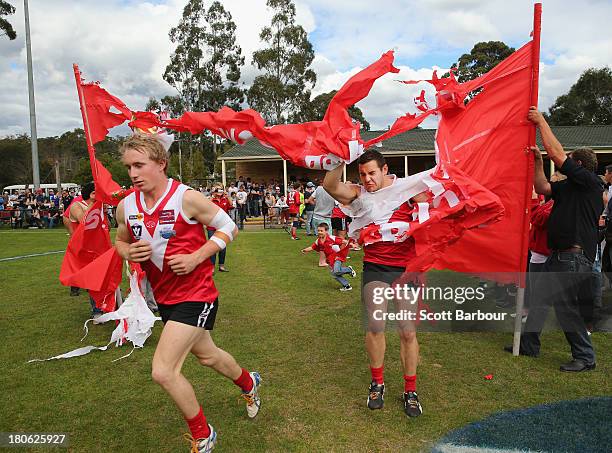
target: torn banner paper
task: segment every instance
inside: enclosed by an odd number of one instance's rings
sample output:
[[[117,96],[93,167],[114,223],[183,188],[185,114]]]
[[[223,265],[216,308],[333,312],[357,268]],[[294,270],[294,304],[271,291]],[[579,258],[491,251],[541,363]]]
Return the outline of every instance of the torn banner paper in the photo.
[[[120,321],[112,334],[109,343],[105,346],[98,347],[94,346],[88,346],[79,348],[63,354],[45,359],[32,359],[28,363],[40,361],[45,361],[59,359],[64,359],[86,355],[92,351],[97,350],[105,351],[113,342],[117,346],[121,346],[126,340],[132,342],[133,348],[130,353],[116,360],[119,360],[130,355],[134,348],[142,348],[146,340],[151,334],[154,323],[162,318],[155,317],[148,307],[139,286],[139,275],[135,272],[130,277],[130,287],[131,291],[128,297],[118,310],[105,314],[96,319],[96,323],[100,324],[112,320]],[[87,323],[92,320],[88,320],[85,324],[84,328],[86,333],[82,340],[87,336]]]

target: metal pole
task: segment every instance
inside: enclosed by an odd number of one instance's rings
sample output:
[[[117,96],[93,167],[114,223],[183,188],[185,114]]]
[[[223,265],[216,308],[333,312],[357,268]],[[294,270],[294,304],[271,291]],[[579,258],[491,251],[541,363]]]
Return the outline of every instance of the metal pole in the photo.
[[[408,177],[409,173],[408,158],[408,157],[406,154],[404,157],[404,168],[405,172],[404,177]]]
[[[346,163],[343,167],[343,182],[346,183],[347,179],[347,168]]]
[[[27,64],[28,80],[29,102],[30,117],[31,137],[32,168],[33,174],[33,184],[35,189],[40,189],[40,182],[39,165],[37,139],[36,118],[34,92],[31,46],[29,16],[28,0],[24,0],[25,31],[26,37]]]
[[[522,325],[522,315],[524,303],[525,288],[517,287],[516,302],[516,307],[514,327],[513,346],[513,355],[518,357],[520,349],[520,344]]]
[[[179,159],[179,179],[181,183],[183,181],[182,172],[182,159],[181,142],[180,137],[178,141]]]
[[[288,193],[287,178],[287,161],[283,159],[283,177],[284,183],[283,181],[284,187],[284,193],[286,197]]]
[[[540,45],[542,3],[534,3],[533,31],[532,52],[532,76],[530,98],[530,105],[537,106],[538,100]],[[527,261],[527,245],[529,226],[529,209],[533,184],[533,162],[530,160],[530,175],[528,175],[524,201],[525,211],[523,215],[523,230],[521,248],[521,259],[519,265],[523,272]],[[515,322],[513,344],[513,355],[518,356],[520,348],[521,329],[522,323],[522,310],[524,303],[524,297],[526,282],[523,277],[519,277],[519,287],[517,293],[516,315]],[[529,131],[529,140],[528,145],[532,146],[536,144],[536,128],[533,124]]]
[[[225,160],[223,160],[221,161],[222,169],[222,183],[225,190],[227,187],[226,168],[226,164]]]
[[[55,173],[57,189],[57,194],[60,195],[61,193],[61,186],[60,171],[60,167],[59,162],[57,159],[55,162]]]

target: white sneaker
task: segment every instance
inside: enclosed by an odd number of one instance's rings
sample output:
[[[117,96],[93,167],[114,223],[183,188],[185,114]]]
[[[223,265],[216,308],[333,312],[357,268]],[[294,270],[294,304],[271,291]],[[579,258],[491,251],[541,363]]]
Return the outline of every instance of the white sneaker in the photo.
[[[339,289],[339,291],[343,292],[350,291],[353,289],[352,286],[348,285],[349,286],[344,286]]]
[[[352,266],[348,266],[348,269],[352,270],[351,271],[351,277],[355,278],[357,275],[356,271],[354,270]]]
[[[246,402],[247,414],[249,418],[254,418],[258,414],[261,404],[260,398],[258,394],[258,388],[261,384],[261,378],[258,372],[249,372],[250,375],[253,381],[253,387],[250,392],[244,392],[240,395]]]
[[[214,447],[217,438],[217,434],[213,427],[208,423],[209,430],[210,428],[210,433],[208,437],[203,439],[193,439],[192,435],[188,433],[184,433],[184,438],[190,442],[191,446],[190,453],[210,453]]]

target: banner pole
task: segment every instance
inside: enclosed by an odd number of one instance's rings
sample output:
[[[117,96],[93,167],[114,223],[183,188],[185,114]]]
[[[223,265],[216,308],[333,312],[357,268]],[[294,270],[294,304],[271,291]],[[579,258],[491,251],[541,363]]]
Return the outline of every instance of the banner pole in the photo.
[[[83,122],[88,152],[90,160],[90,165],[94,181],[97,179],[98,173],[97,165],[94,164],[95,160],[95,148],[92,142],[89,125],[83,90],[82,91],[81,74],[77,64],[73,64],[76,85]]]
[[[530,99],[530,106],[538,106],[539,70],[540,46],[542,4],[537,2],[534,6],[533,37],[532,44],[532,69]],[[521,245],[521,263],[518,264],[523,270],[527,259],[527,243],[526,239],[529,231],[530,211],[531,195],[533,188],[533,160],[530,155],[531,151],[528,148],[528,171],[527,186],[525,190],[525,209],[522,244]],[[513,355],[518,357],[520,350],[520,342],[522,326],[522,315],[524,304],[526,282],[526,278],[520,277],[520,282],[516,297],[516,306],[514,327],[513,348]],[[531,124],[529,134],[528,147],[536,145],[536,126]],[[522,275],[526,275],[523,271]]]

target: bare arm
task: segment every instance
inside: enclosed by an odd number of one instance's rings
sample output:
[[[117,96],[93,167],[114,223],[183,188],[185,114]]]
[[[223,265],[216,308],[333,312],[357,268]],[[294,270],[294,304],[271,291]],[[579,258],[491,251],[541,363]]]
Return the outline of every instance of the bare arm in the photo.
[[[354,186],[341,182],[344,166],[346,164],[342,164],[334,169],[327,172],[324,179],[323,184],[324,189],[335,199],[342,204],[347,205],[357,198],[359,194],[357,190]]]
[[[301,253],[305,253],[313,251],[312,245],[308,247],[301,250]]]
[[[68,233],[71,237],[74,232],[74,227],[72,222],[67,218],[63,216],[62,215],[62,220],[64,225],[68,231]]]
[[[541,152],[537,146],[532,146],[531,149],[533,153],[534,157],[534,186],[536,193],[547,196],[551,195],[552,189],[550,184],[546,178],[543,167],[543,162]]]
[[[75,203],[71,206],[69,214],[69,219],[73,222],[80,222],[83,217],[85,213],[85,210],[80,203]]]
[[[539,128],[542,141],[549,157],[554,163],[557,168],[561,168],[561,167],[567,158],[566,154],[562,146],[553,133],[550,127],[542,114],[538,111],[536,107],[531,106],[528,115],[528,119],[534,123]]]
[[[168,257],[168,263],[173,272],[179,275],[185,275],[190,273],[200,264],[222,249],[214,240],[208,240],[204,245],[194,252],[190,254],[185,254],[173,255]],[[196,220],[203,225],[209,225],[220,210],[220,208],[198,192],[193,190],[189,190],[185,192],[183,199],[183,210],[186,216]],[[217,237],[227,244],[233,240],[228,235],[220,231],[215,231],[213,237]],[[238,234],[238,230],[232,221],[233,228],[232,237],[234,237]]]

